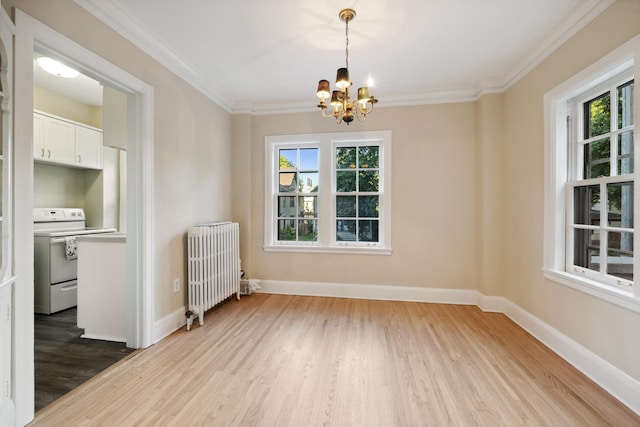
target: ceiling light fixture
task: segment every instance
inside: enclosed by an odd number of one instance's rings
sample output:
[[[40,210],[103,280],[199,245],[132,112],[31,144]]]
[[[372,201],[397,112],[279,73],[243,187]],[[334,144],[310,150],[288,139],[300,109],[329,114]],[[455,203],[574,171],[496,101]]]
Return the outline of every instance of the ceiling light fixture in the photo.
[[[58,61],[48,57],[41,56],[36,59],[36,61],[41,68],[47,72],[56,76],[64,78],[73,78],[81,74],[76,70],[65,65]]]
[[[318,84],[317,95],[320,99],[320,104],[316,106],[321,109],[322,117],[329,118],[333,117],[339,125],[343,121],[348,124],[354,120],[354,116],[360,121],[365,121],[367,115],[373,111],[374,105],[379,101],[370,94],[370,87],[362,87],[358,88],[358,97],[356,101],[351,101],[349,93],[349,88],[352,84],[349,78],[349,22],[355,18],[356,12],[352,9],[344,9],[339,12],[339,17],[345,24],[345,48],[346,66],[337,70],[336,86],[340,89],[330,92],[330,85],[328,80],[320,80]],[[328,107],[324,100],[329,97],[331,97],[330,103],[331,107],[328,111],[329,115],[325,111]]]

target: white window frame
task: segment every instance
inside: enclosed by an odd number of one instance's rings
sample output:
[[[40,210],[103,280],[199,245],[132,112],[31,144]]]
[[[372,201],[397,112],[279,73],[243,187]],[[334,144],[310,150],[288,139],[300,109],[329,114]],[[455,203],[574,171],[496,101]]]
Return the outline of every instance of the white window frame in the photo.
[[[584,94],[627,72],[636,77],[640,76],[640,36],[637,36],[614,51],[549,92],[544,96],[545,142],[544,256],[543,261],[543,275],[548,279],[639,313],[640,310],[640,220],[635,220],[634,247],[634,289],[613,286],[581,271],[568,268],[569,263],[567,259],[569,237],[566,213],[572,209],[572,201],[568,183],[571,179],[569,164],[571,162],[570,137],[575,128],[567,125],[567,117],[571,116],[572,101]],[[634,182],[634,214],[636,219],[640,218],[640,150],[640,135],[635,134],[634,173],[630,176]],[[640,92],[637,87],[634,91],[634,125],[640,123]]]
[[[391,131],[369,131],[365,132],[352,132],[272,136],[265,136],[265,181],[264,250],[270,252],[298,252],[390,255],[392,252],[391,241],[391,148],[392,136]],[[364,145],[379,145],[380,178],[379,201],[379,242],[352,242],[336,241],[336,214],[335,150],[337,146]],[[314,242],[286,241],[277,241],[277,209],[279,150],[289,148],[315,148],[319,148],[319,176],[318,207],[318,239]]]

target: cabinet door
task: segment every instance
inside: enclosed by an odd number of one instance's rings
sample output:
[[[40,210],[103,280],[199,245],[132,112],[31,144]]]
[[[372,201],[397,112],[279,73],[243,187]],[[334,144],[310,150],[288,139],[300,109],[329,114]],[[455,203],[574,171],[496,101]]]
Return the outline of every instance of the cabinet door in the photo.
[[[76,126],[76,165],[93,169],[102,169],[102,133],[96,130],[80,126]]]
[[[34,133],[33,137],[34,139],[33,150],[34,148],[34,158],[41,160],[45,158],[46,151],[45,148],[44,132],[45,126],[45,120],[44,116],[34,113],[33,117]]]
[[[45,160],[60,163],[75,164],[75,125],[71,123],[49,117],[45,117],[45,130],[44,134],[45,144]]]

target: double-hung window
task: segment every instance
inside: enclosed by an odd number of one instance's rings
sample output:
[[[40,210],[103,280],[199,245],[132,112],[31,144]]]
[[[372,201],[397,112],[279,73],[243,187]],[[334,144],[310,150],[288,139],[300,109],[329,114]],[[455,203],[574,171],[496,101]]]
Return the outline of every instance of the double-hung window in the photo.
[[[635,128],[639,120],[638,94],[634,87],[634,78],[640,68],[636,56],[640,49],[640,37],[629,42],[545,95],[545,194],[544,275],[549,279],[636,311],[640,311],[640,253],[635,250],[640,243],[640,234],[636,227],[640,222],[639,174],[640,142]]]
[[[570,199],[567,211],[568,238],[567,253],[567,263],[569,270],[609,285],[631,289],[633,285],[634,253],[634,187],[635,181],[634,160],[633,79],[626,73],[573,100],[570,119],[570,175],[567,188],[567,195]]]
[[[265,138],[265,251],[287,251],[365,253],[389,254],[391,250],[391,131],[281,136],[270,136]]]

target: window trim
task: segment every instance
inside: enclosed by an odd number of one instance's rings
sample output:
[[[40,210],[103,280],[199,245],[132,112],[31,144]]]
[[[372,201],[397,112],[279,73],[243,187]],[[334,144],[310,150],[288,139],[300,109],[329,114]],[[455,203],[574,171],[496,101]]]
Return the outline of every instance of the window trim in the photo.
[[[349,132],[293,135],[265,136],[264,238],[263,250],[267,252],[292,252],[388,255],[392,254],[391,237],[391,149],[392,135],[391,131],[366,131],[362,132]],[[375,243],[339,242],[335,240],[335,161],[332,155],[336,146],[343,144],[361,144],[368,142],[380,145],[380,223],[379,242]],[[303,148],[306,146],[319,148],[318,237],[317,242],[285,242],[277,241],[277,232],[275,224],[277,204],[275,182],[276,164],[275,160],[279,149],[289,147]]]
[[[544,206],[544,238],[542,271],[545,278],[634,311],[640,313],[640,262],[634,262],[634,285],[632,291],[617,289],[581,275],[567,272],[565,259],[567,239],[566,213],[571,204],[566,189],[569,176],[568,164],[570,151],[568,146],[569,132],[567,117],[571,115],[571,100],[578,98],[583,94],[630,70],[636,78],[640,75],[640,36],[636,36],[609,54],[544,95],[545,161]],[[637,183],[634,187],[634,212],[640,213],[640,174],[637,169],[632,176]],[[640,92],[636,89],[634,93],[634,123],[640,123]],[[634,248],[640,248],[640,231],[637,227],[634,236]],[[634,165],[640,166],[640,150],[634,150]]]

